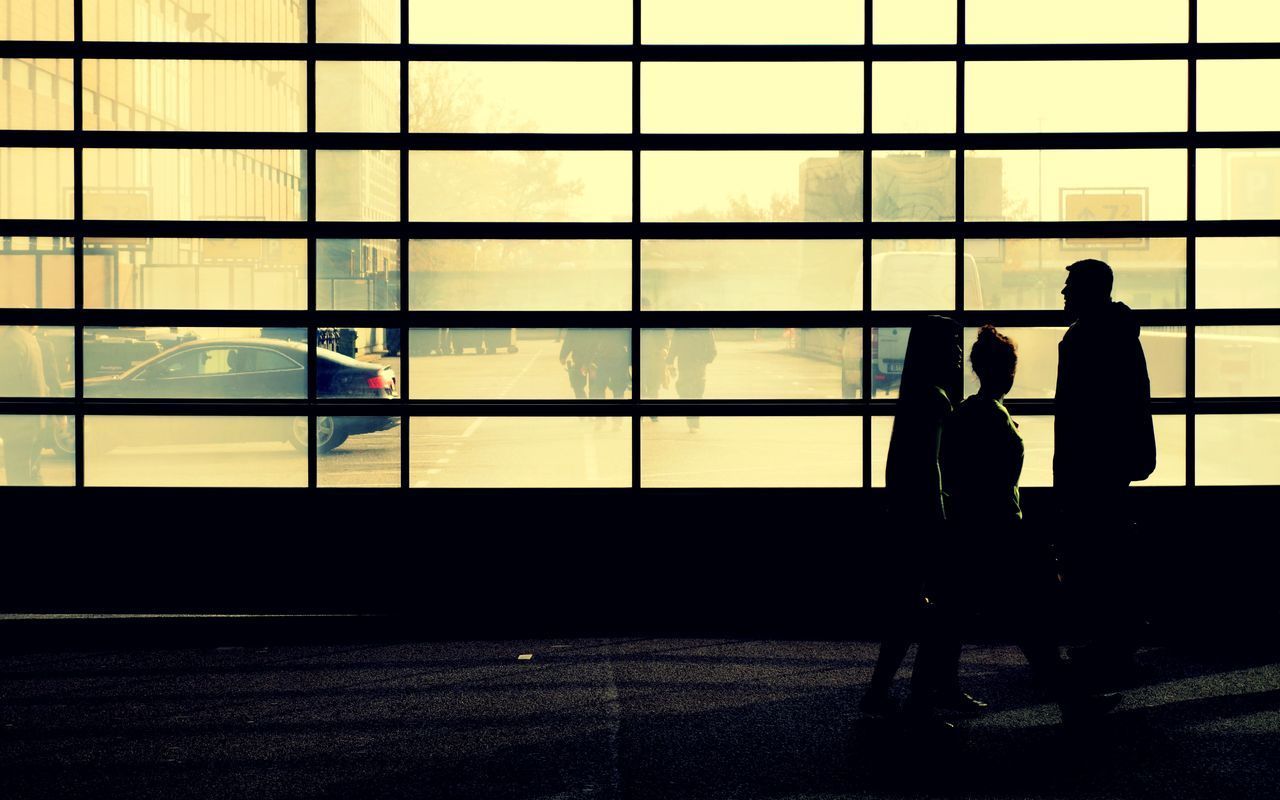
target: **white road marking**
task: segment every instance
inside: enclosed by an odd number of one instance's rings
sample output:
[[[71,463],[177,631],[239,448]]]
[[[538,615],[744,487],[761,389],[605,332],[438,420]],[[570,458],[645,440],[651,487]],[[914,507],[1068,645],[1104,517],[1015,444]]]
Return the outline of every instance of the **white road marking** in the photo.
[[[460,438],[470,438],[480,426],[487,418],[485,417],[479,417],[474,420],[462,434]]]

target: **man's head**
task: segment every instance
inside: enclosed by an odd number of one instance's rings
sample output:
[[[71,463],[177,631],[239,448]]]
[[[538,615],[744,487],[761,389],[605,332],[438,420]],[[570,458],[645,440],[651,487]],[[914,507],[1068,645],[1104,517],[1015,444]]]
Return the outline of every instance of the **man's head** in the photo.
[[[1110,302],[1114,278],[1112,269],[1106,262],[1095,259],[1085,259],[1066,266],[1068,274],[1062,293],[1064,300],[1064,309],[1070,314],[1077,317],[1106,306]]]

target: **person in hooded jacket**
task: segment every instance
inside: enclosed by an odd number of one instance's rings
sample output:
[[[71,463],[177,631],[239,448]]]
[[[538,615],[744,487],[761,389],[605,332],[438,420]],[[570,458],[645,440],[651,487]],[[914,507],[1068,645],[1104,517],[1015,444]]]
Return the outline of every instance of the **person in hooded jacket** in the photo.
[[[1060,343],[1055,403],[1053,481],[1064,524],[1058,542],[1063,551],[1068,588],[1078,599],[1095,640],[1076,655],[1081,666],[1098,674],[1101,683],[1124,683],[1132,672],[1139,620],[1135,594],[1140,581],[1134,531],[1128,520],[1127,497],[1130,482],[1147,478],[1155,469],[1156,457],[1149,376],[1138,323],[1129,306],[1112,300],[1113,271],[1104,261],[1088,259],[1069,264],[1063,293],[1065,310],[1074,320]]]

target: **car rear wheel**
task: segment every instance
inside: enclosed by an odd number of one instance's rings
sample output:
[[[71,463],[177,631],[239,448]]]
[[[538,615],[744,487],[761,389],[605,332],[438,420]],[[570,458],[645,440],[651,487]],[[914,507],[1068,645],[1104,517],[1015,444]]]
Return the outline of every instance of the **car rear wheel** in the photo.
[[[76,435],[74,421],[63,416],[60,423],[57,422],[58,418],[51,418],[50,423],[53,427],[48,438],[48,444],[56,457],[65,458],[74,457],[76,450]]]
[[[317,453],[327,453],[335,449],[345,442],[348,437],[347,433],[340,430],[333,416],[318,416],[316,420],[316,445]],[[309,427],[307,417],[295,417],[291,429],[290,443],[297,449],[301,451],[307,451],[308,445]]]

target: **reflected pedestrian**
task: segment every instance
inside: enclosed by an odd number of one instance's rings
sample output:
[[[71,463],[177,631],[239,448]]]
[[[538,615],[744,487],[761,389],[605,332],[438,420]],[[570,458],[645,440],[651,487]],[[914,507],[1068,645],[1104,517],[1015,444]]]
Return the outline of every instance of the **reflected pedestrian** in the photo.
[[[594,342],[590,332],[584,329],[571,328],[565,330],[559,356],[560,363],[567,371],[569,385],[576,399],[582,400],[588,398],[588,372],[594,347]]]
[[[655,400],[660,398],[661,390],[664,386],[667,372],[667,360],[671,344],[671,332],[664,328],[643,328],[641,332],[641,399]],[[641,311],[649,311],[652,306],[651,301],[644,296],[641,300]],[[658,422],[658,416],[650,416],[651,421]]]
[[[609,392],[615,400],[624,399],[630,382],[631,356],[631,329],[600,329],[590,332],[594,341],[590,369],[589,398],[603,400]],[[613,415],[612,422],[614,430],[621,428],[623,417]],[[597,419],[597,428],[603,427],[604,417]]]
[[[718,355],[714,336],[710,328],[676,328],[673,333],[666,363],[674,367],[677,394],[682,399],[701,399],[705,392],[707,367]],[[688,416],[687,421],[689,433],[698,433],[700,429],[700,416]]]
[[[6,326],[0,333],[0,397],[40,398],[48,396],[49,392],[40,345],[34,335],[35,326]],[[42,418],[38,415],[12,415],[0,414],[0,437],[3,441],[6,481],[10,485],[37,485],[41,483],[39,465]]]

